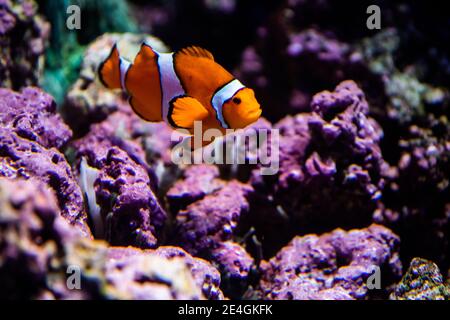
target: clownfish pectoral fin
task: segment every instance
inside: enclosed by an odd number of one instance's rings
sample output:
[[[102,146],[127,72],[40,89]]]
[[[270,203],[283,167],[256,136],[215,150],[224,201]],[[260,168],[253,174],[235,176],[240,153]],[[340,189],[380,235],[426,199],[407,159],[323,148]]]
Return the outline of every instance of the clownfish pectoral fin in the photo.
[[[214,61],[214,57],[211,52],[203,48],[195,46],[189,46],[191,47],[187,47],[180,50],[175,53],[176,55],[181,54],[182,54],[195,57],[201,57],[209,59]]]
[[[171,101],[168,114],[168,118],[169,124],[176,128],[180,128],[191,129],[194,125],[194,121],[202,121],[207,118],[209,114],[206,108],[196,99],[192,97],[186,96],[181,96],[183,97],[178,97]]]
[[[112,48],[110,53],[108,57],[99,65],[98,72],[99,78],[103,85],[108,88],[112,89],[116,89],[121,88],[120,62],[120,57],[118,49],[116,43]]]

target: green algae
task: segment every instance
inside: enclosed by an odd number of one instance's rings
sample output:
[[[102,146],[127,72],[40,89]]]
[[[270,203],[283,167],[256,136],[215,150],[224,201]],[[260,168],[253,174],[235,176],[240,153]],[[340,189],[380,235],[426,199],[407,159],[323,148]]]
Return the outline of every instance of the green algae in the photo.
[[[46,52],[46,64],[44,74],[44,78],[41,84],[46,91],[53,95],[59,106],[63,102],[65,95],[70,86],[77,79],[81,65],[84,51],[87,45],[97,37],[106,32],[138,32],[137,24],[130,14],[126,0],[44,0],[39,2],[41,14],[43,13],[52,26],[49,46]],[[80,7],[81,11],[81,30],[69,30],[66,26],[66,21],[69,16],[66,9],[71,5],[76,5]]]

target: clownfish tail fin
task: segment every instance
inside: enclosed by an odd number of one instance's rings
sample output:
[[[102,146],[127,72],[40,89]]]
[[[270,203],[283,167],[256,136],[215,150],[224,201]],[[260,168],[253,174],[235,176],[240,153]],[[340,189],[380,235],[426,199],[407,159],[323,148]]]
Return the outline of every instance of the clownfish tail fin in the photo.
[[[109,55],[100,65],[98,69],[98,74],[100,80],[104,86],[110,89],[117,89],[121,88],[125,91],[125,85],[124,81],[126,73],[130,67],[130,63],[128,61],[121,57],[117,48],[117,44],[114,44]]]

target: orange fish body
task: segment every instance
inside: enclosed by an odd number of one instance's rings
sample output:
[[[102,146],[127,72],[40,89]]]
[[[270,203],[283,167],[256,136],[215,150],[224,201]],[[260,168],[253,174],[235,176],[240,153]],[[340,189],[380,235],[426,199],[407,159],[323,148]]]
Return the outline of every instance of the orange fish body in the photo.
[[[227,129],[236,129],[243,128],[257,120],[261,114],[260,106],[255,97],[253,90],[244,86],[219,64],[215,62],[211,52],[198,47],[189,47],[174,53],[159,53],[144,42],[132,64],[120,56],[116,46],[113,47],[109,56],[99,67],[99,78],[105,86],[112,89],[122,88],[130,97],[129,102],[134,111],[145,120],[155,122],[164,121],[176,129],[180,128],[187,129],[193,135],[194,121],[202,121],[203,130],[214,128],[218,129],[224,134]]]

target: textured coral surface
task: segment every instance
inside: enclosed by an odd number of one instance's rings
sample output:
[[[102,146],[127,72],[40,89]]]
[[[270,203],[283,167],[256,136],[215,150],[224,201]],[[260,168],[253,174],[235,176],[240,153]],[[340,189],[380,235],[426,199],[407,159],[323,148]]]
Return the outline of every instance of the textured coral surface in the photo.
[[[241,1],[182,0],[158,1],[80,1],[83,27],[79,30],[68,30],[66,24],[68,0],[0,0],[0,299],[201,299],[438,300],[450,299],[450,235],[450,33],[448,12],[429,1],[375,1],[382,9],[382,29],[373,31],[366,27],[367,8],[374,1],[362,0],[348,6],[337,0]],[[188,45],[199,45],[211,51],[215,60],[254,91],[263,111],[260,120],[204,149],[231,158],[237,154],[232,144],[248,138],[242,163],[177,163],[171,153],[179,138],[167,124],[146,122],[130,109],[127,93],[103,87],[96,71],[115,43],[124,58],[132,61],[144,41],[160,52],[176,51]],[[264,153],[274,157],[268,162],[259,161]]]

